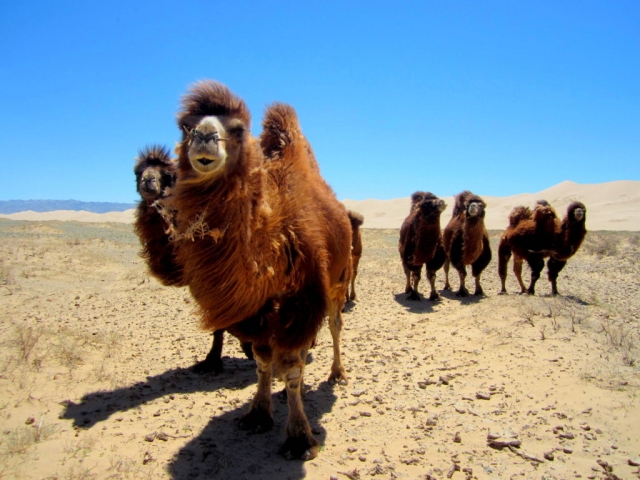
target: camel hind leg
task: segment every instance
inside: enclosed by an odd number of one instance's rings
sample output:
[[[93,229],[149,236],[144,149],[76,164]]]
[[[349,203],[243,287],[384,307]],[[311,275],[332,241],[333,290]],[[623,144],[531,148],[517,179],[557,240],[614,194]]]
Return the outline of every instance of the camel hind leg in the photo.
[[[548,278],[551,283],[552,289],[552,295],[558,295],[557,283],[557,279],[560,272],[568,262],[559,260],[551,258],[547,262],[548,274]]]
[[[443,247],[440,244],[437,248],[433,258],[426,263],[426,270],[427,278],[429,281],[431,290],[429,300],[432,301],[438,300],[440,296],[436,289],[435,285],[436,277],[436,272],[446,263],[447,259],[446,254]]]
[[[544,267],[544,258],[538,254],[533,255],[528,255],[527,262],[531,269],[531,280],[529,288],[527,289],[527,293],[531,295],[535,295],[535,285],[540,276],[541,272]]]
[[[449,276],[450,260],[451,259],[447,258],[444,263],[443,268],[445,276],[445,284],[443,288],[445,290],[451,290],[451,286],[449,280]]]
[[[329,326],[332,338],[333,348],[333,361],[329,378],[329,382],[345,385],[348,383],[346,372],[341,360],[341,353],[340,349],[341,333],[343,323],[342,314],[342,306],[333,302],[332,303],[329,315]]]
[[[470,294],[467,288],[466,289],[465,281],[467,274],[465,266],[463,265],[460,266],[456,265],[456,269],[458,270],[459,278],[459,289],[457,293],[456,291],[456,296],[461,297],[466,297]]]
[[[356,300],[355,279],[356,280],[360,258],[360,256],[352,256],[352,271],[350,283],[350,289],[348,289],[348,301],[352,301]]]
[[[501,282],[501,289],[500,294],[506,294],[507,292],[506,287],[507,269],[509,261],[512,255],[511,249],[504,238],[501,238],[498,249],[498,271]]]
[[[483,295],[484,293],[480,282],[480,278],[483,271],[488,265],[490,263],[492,256],[488,237],[484,236],[483,239],[483,250],[481,254],[472,265],[472,274],[475,278],[475,283],[476,287],[474,295]]]

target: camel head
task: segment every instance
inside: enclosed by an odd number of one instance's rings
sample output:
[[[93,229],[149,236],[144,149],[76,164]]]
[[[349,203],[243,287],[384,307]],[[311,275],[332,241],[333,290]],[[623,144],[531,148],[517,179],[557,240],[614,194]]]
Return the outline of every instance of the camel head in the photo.
[[[176,176],[175,171],[175,162],[171,159],[167,149],[160,146],[154,146],[150,147],[146,147],[139,152],[134,169],[136,177],[136,187],[138,192],[144,200],[151,202],[156,200],[166,195],[168,189],[172,187],[175,183]]]
[[[586,219],[586,208],[584,204],[580,202],[572,202],[567,209],[567,217],[571,223],[576,223],[581,222]]]
[[[416,192],[412,197],[412,199],[419,193],[421,194],[421,198],[413,204],[413,209],[418,210],[418,215],[422,218],[426,220],[439,217],[442,212],[446,209],[446,203],[441,199],[429,192]]]
[[[485,216],[486,203],[479,197],[474,197],[476,198],[470,199],[467,203],[466,208],[466,212],[467,218],[472,218],[483,219]]]
[[[240,160],[243,150],[243,145],[250,137],[250,115],[245,103],[225,86],[215,81],[207,80],[196,83],[182,98],[182,109],[178,114],[178,124],[183,133],[182,140],[177,147],[181,171],[187,171],[192,180],[201,181],[214,180],[235,170]]]

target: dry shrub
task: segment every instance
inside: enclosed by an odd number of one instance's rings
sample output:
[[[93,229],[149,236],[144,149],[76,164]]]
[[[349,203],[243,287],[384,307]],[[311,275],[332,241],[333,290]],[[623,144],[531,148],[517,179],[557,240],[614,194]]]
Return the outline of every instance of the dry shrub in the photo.
[[[615,321],[608,316],[601,323],[599,333],[603,334],[608,345],[622,354],[623,362],[629,366],[635,366],[638,360],[639,353],[638,348],[640,345],[637,329],[631,324]]]
[[[615,257],[619,251],[619,242],[620,240],[615,233],[595,232],[597,233],[590,233],[586,238],[582,248],[586,253],[600,257],[608,256]]]
[[[20,427],[13,430],[7,435],[2,438],[2,442],[0,447],[1,456],[22,454],[26,454],[31,447],[35,444],[46,440],[58,431],[58,427],[55,425],[44,424],[44,415],[38,424]]]

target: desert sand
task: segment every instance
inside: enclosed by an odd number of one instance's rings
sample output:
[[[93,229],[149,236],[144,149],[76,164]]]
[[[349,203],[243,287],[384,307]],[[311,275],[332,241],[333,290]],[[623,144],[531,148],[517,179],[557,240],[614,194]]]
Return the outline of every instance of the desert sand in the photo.
[[[397,247],[398,228],[364,228],[364,251],[356,286],[358,299],[345,307],[342,349],[350,381],[346,386],[326,383],[332,359],[331,336],[324,326],[305,373],[305,410],[322,447],[319,456],[310,462],[288,461],[276,453],[285,436],[286,401],[281,395],[282,383],[274,381],[274,429],[261,435],[249,434],[237,428],[238,419],[246,412],[256,387],[255,364],[244,356],[237,340],[228,336],[223,353],[225,370],[221,375],[191,373],[189,367],[208,353],[212,335],[201,330],[188,289],[164,287],[147,274],[131,224],[66,221],[23,221],[0,219],[0,478],[33,479],[194,479],[338,479],[383,478],[432,479],[585,478],[594,479],[639,478],[640,448],[640,233],[593,232],[592,218],[599,212],[588,200],[586,243],[558,277],[559,296],[553,298],[544,273],[534,296],[519,295],[510,269],[506,295],[500,295],[495,250],[501,230],[491,230],[494,259],[482,277],[486,296],[459,298],[443,289],[443,272],[438,272],[437,285],[443,298],[437,302],[407,300]],[[631,222],[636,212],[608,210],[612,216]]]
[[[508,216],[513,207],[520,205],[532,206],[538,199],[544,199],[551,203],[561,215],[565,212],[567,205],[573,201],[582,201],[589,209],[589,228],[593,230],[640,231],[640,181],[618,181],[595,184],[579,184],[570,181],[566,181],[536,193],[527,193],[506,197],[488,196],[478,192],[488,204],[486,220],[487,229],[505,229],[508,224]],[[388,200],[356,200],[344,199],[343,203],[349,208],[361,213],[365,216],[365,228],[399,228],[407,214],[410,201],[409,195],[414,192],[409,192],[407,197]],[[41,213],[30,211],[4,215],[0,214],[0,218],[39,221],[51,220],[91,222],[113,222],[134,223],[134,210],[99,214],[83,211],[56,211]],[[454,200],[453,196],[443,197],[447,203],[447,207],[442,216],[443,220],[450,218]]]

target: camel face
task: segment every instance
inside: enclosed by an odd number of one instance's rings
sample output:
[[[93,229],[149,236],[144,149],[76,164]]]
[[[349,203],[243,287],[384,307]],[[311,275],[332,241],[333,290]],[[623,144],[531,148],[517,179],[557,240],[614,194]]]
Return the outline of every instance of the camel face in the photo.
[[[482,203],[478,202],[471,202],[468,207],[467,212],[470,217],[479,217],[483,216],[484,206]]]
[[[585,217],[585,213],[586,213],[585,209],[578,207],[573,212],[573,213],[575,220],[579,222],[580,221]]]
[[[420,215],[423,217],[430,217],[434,215],[439,216],[446,208],[446,204],[443,199],[433,198],[431,199],[426,199],[422,200],[418,207],[420,210]]]
[[[218,175],[224,171],[228,158],[227,146],[226,144],[229,139],[226,130],[218,118],[214,116],[206,116],[198,124],[190,133],[190,146],[188,154],[189,160],[191,165],[195,171],[203,175]]]
[[[150,167],[143,171],[138,180],[138,190],[141,196],[146,200],[154,200],[160,197],[162,190],[162,175],[158,168]]]

